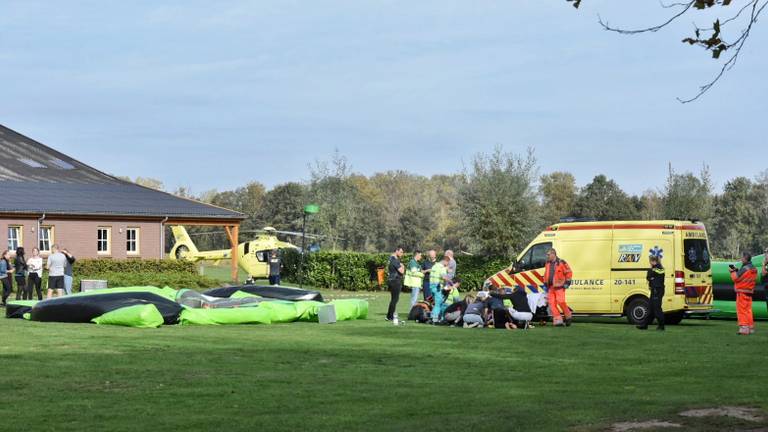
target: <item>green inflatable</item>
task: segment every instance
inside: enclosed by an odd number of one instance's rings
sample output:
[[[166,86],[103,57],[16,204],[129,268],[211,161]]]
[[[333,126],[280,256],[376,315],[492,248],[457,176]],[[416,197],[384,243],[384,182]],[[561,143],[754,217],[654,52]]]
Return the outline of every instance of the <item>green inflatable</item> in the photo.
[[[140,328],[153,328],[160,327],[164,322],[163,317],[154,304],[138,305],[125,307],[112,311],[93,319],[92,322],[99,325],[112,325],[133,327]]]

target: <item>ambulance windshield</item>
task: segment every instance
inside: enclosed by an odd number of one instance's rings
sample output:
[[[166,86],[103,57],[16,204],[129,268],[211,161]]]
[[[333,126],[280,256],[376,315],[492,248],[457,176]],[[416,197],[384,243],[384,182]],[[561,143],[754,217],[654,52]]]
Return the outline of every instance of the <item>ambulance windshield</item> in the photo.
[[[684,241],[685,257],[685,265],[688,270],[699,272],[705,272],[710,270],[711,264],[707,241],[702,239],[688,239]]]

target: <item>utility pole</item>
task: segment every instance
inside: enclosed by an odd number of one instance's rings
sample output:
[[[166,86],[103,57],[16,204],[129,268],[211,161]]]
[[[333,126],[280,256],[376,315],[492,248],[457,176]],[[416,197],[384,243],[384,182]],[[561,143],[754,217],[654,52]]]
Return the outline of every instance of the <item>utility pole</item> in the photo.
[[[306,225],[308,216],[315,214],[319,212],[319,206],[315,204],[309,204],[304,207],[303,215],[302,232],[302,245],[300,261],[299,274],[299,278],[300,288],[303,288],[304,266],[305,257],[306,249]]]

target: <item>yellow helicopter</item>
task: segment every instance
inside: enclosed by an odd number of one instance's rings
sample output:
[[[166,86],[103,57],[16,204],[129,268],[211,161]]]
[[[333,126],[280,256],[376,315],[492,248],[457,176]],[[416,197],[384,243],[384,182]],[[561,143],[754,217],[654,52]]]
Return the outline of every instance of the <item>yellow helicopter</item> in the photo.
[[[302,233],[279,231],[271,227],[264,227],[254,239],[238,245],[239,266],[248,273],[251,279],[262,279],[269,276],[269,257],[272,250],[281,249],[299,249],[298,247],[288,242],[279,241],[277,234],[297,235],[301,237]],[[173,260],[185,260],[194,262],[207,261],[212,261],[217,264],[222,260],[227,260],[231,258],[231,249],[206,251],[199,251],[195,245],[186,229],[182,226],[177,225],[170,227],[175,239],[175,243],[171,250],[169,258]]]

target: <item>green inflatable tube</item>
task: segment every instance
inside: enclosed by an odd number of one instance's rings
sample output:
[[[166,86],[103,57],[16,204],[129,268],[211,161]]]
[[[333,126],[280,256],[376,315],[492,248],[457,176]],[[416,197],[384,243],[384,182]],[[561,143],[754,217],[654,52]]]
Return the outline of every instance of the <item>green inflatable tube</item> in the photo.
[[[736,319],[737,316],[736,311],[736,302],[730,301],[714,300],[714,307],[718,312],[712,314],[711,316],[715,318]],[[753,301],[752,307],[754,319],[764,320],[768,319],[768,307],[765,302],[759,301]]]
[[[138,305],[125,307],[112,311],[93,319],[92,322],[99,325],[112,325],[125,326],[139,328],[156,328],[161,326],[164,322],[163,317],[154,304]]]
[[[712,261],[712,270],[713,284],[717,285],[720,284],[731,284],[733,283],[731,278],[729,265],[733,265],[740,269],[742,263],[738,261],[723,262],[725,261]],[[760,255],[752,258],[752,263],[758,270],[758,274],[759,276],[758,283],[762,283],[762,275],[760,270],[762,267],[765,260],[765,255]]]

